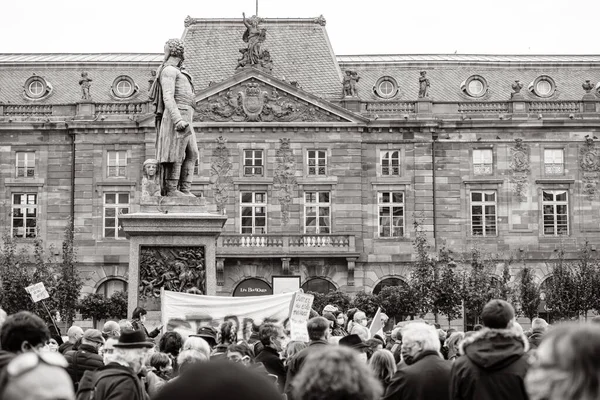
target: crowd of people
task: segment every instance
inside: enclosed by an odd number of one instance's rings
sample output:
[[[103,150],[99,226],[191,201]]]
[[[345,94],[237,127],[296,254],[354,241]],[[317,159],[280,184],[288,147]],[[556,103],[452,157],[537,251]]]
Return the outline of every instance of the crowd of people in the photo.
[[[309,342],[291,341],[289,322],[277,323],[268,321],[242,327],[234,320],[224,320],[217,329],[205,325],[187,337],[173,330],[160,335],[161,326],[149,333],[145,326],[146,310],[136,308],[132,320],[109,321],[99,330],[71,326],[67,332],[68,340],[58,346],[48,325],[38,315],[25,311],[6,316],[0,309],[0,398],[5,400],[52,399],[70,400],[223,399],[366,400],[427,399],[588,400],[600,398],[600,324],[586,322],[549,325],[542,318],[533,319],[531,329],[524,331],[516,321],[514,308],[504,300],[492,300],[485,305],[480,316],[481,325],[476,325],[472,331],[444,330],[437,325],[423,321],[403,321],[386,332],[371,333],[369,318],[364,312],[354,309],[344,311],[330,304],[319,314],[313,310],[307,324]],[[387,321],[385,314],[381,314],[383,327]]]

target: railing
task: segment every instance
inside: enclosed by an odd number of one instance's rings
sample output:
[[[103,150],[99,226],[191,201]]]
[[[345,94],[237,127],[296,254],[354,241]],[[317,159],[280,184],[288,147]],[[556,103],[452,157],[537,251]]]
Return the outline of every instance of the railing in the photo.
[[[576,101],[557,101],[535,102],[535,101],[530,103],[529,108],[529,112],[542,113],[547,112],[566,113],[576,113],[580,112],[580,102]]]
[[[366,112],[391,113],[415,113],[415,102],[366,102]]]
[[[223,238],[222,245],[225,247],[283,247],[283,241],[281,237],[267,236],[253,236],[222,236]]]
[[[97,114],[106,114],[104,115],[113,114],[139,114],[144,112],[144,105],[147,103],[96,103],[95,105]]]
[[[23,105],[6,104],[4,107],[4,115],[22,116],[37,115],[52,115],[53,109],[53,105],[47,105],[33,104]]]
[[[316,234],[295,235],[283,234],[254,235],[234,234],[222,234],[218,239],[218,252],[229,254],[258,253],[270,253],[282,255],[288,253],[316,253],[329,251],[346,253],[355,251],[355,235],[337,234],[322,235]]]
[[[319,235],[306,235],[300,236],[290,237],[290,246],[293,247],[348,247],[350,242],[348,235],[329,235],[325,236]]]
[[[509,102],[464,102],[462,103],[458,103],[458,112],[461,113],[507,113],[509,110]]]

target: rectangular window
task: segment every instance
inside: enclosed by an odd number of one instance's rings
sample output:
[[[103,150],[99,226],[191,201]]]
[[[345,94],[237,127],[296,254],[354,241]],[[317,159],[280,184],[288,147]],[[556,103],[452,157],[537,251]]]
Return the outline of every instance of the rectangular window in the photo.
[[[244,150],[244,176],[262,176],[263,174],[264,163],[263,154],[263,150]]]
[[[129,213],[129,193],[104,193],[104,214],[103,218],[104,222],[104,238],[126,238],[120,222],[120,215]]]
[[[37,229],[37,194],[20,193],[11,195],[13,199],[12,206],[12,236],[18,238],[36,238]]]
[[[379,227],[379,237],[404,237],[404,192],[378,192],[378,205]]]
[[[313,192],[305,192],[305,204],[304,208],[305,214],[305,233],[312,234],[327,234],[331,233],[330,225],[331,227],[330,215],[331,209],[330,196],[330,192],[326,191],[317,191]]]
[[[16,152],[16,178],[31,178],[35,177],[35,152]]]
[[[568,195],[566,190],[544,190],[543,193],[542,205],[543,209],[543,223],[544,235],[552,236],[563,235],[568,235]]]
[[[400,176],[400,150],[394,150],[392,151],[381,151],[381,176]]]
[[[267,197],[265,192],[241,192],[241,234],[267,234],[266,221]]]
[[[308,164],[308,175],[324,176],[327,175],[327,152],[324,150],[308,150],[307,158]]]
[[[473,149],[473,171],[474,175],[493,175],[493,154],[492,149]]]
[[[107,151],[107,164],[108,168],[107,173],[107,177],[126,177],[127,157],[127,151]]]
[[[478,191],[476,192],[471,192],[471,231],[473,236],[493,236],[497,235],[497,211],[496,192],[492,191]]]
[[[544,170],[546,175],[562,175],[564,171],[564,149],[544,149]]]

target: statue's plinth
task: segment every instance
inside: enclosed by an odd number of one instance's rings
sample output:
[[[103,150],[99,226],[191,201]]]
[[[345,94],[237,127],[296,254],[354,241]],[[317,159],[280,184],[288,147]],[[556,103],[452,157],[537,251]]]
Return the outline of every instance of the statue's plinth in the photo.
[[[128,308],[128,316],[139,305],[140,299],[139,293],[140,283],[140,256],[144,249],[159,248],[177,254],[177,248],[188,247],[203,247],[206,282],[204,290],[207,295],[216,295],[216,240],[222,230],[227,219],[225,215],[208,212],[204,198],[182,197],[147,197],[141,199],[140,204],[141,211],[137,213],[127,214],[120,216],[120,221],[125,232],[130,241]]]

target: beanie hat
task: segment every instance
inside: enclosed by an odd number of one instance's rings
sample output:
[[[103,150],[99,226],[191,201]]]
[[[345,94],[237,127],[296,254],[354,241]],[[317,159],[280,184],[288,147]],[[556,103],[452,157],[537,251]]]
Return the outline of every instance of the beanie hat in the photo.
[[[337,307],[329,304],[330,305],[326,305],[323,310],[323,313],[327,312],[334,313],[338,311]]]
[[[484,326],[493,329],[506,329],[510,321],[514,318],[515,314],[514,309],[511,304],[503,300],[495,299],[490,301],[485,305],[481,314],[481,319]]]

